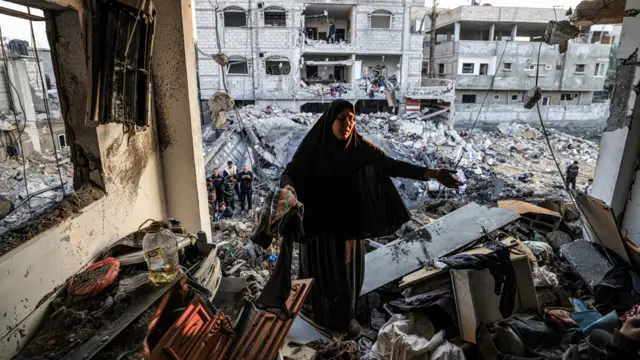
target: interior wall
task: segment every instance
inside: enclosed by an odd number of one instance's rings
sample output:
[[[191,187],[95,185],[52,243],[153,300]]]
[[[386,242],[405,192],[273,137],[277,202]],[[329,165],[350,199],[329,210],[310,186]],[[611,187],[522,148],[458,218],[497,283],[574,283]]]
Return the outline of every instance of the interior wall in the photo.
[[[147,219],[161,219],[170,216],[180,219],[190,232],[201,230],[211,233],[203,224],[210,224],[206,204],[206,196],[195,75],[195,57],[191,27],[191,0],[155,0],[157,19],[154,60],[172,68],[172,72],[166,76],[158,75],[155,82],[156,98],[165,105],[158,112],[153,126],[129,136],[123,132],[122,125],[114,124],[86,126],[87,83],[91,82],[87,70],[84,29],[85,10],[81,4],[71,8],[67,0],[58,0],[66,6],[55,12],[45,12],[62,112],[69,127],[68,141],[73,143],[72,150],[83,159],[74,170],[78,186],[90,180],[102,186],[106,194],[60,224],[36,236],[0,258],[0,293],[4,294],[0,306],[0,336],[8,335],[5,341],[0,342],[0,359],[12,358],[35,332],[46,311],[47,302],[39,303],[70,277],[92,262],[104,248],[135,230]],[[155,74],[166,74],[168,69],[156,68]],[[82,168],[82,161],[91,161],[91,168]],[[54,6],[57,0],[47,0],[48,6]],[[177,173],[175,178],[167,177],[168,172]],[[30,0],[30,5],[38,6]],[[164,51],[170,46],[172,51]]]

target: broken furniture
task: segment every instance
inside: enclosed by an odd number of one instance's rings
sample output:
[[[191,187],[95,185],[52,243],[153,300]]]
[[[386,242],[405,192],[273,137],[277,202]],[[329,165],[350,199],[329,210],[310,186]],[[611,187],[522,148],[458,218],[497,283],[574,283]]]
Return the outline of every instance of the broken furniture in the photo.
[[[228,319],[220,312],[213,314],[200,298],[195,296],[186,309],[165,334],[154,348],[151,354],[151,360],[208,359],[223,360],[235,336],[234,332]]]
[[[462,270],[452,269],[451,273],[461,338],[467,342],[476,343],[476,328],[481,323],[491,323],[504,319],[499,309],[501,296],[494,293],[494,279],[488,269],[478,270]],[[513,314],[533,310],[538,313],[540,312],[535,289],[527,256],[523,255],[511,255],[512,264],[516,273],[517,283],[517,289]]]
[[[280,320],[276,315],[262,310],[256,311],[255,307],[250,311],[243,312],[244,321],[236,328],[242,335],[240,339],[233,345],[233,351],[229,359],[250,359],[273,360],[277,358],[279,351],[283,344],[286,336],[294,321],[298,312],[302,309],[302,305],[308,295],[314,279],[292,280],[291,293],[286,303],[288,310],[293,314],[292,318],[285,321]]]
[[[520,222],[527,230],[537,232],[543,235],[545,235],[558,229],[562,221],[562,217],[559,213],[525,202],[513,200],[506,200],[502,201],[498,201],[498,208],[509,209],[516,212],[521,215]]]
[[[440,258],[474,245],[476,241],[488,233],[495,231],[516,220],[521,216],[509,209],[489,208],[473,203],[469,204],[437,220],[406,236],[370,253],[365,256],[365,277],[360,296],[364,295],[423,267],[423,263]]]

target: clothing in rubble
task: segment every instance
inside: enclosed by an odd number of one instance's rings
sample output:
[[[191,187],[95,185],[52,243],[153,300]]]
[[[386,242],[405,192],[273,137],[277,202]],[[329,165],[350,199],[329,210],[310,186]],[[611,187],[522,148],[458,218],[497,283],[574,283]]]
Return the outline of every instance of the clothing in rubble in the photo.
[[[492,241],[490,246],[496,251],[487,255],[469,255],[463,254],[448,258],[439,260],[454,269],[470,269],[479,270],[488,268],[495,281],[494,288],[495,295],[498,295],[502,293],[499,308],[502,316],[506,318],[512,315],[515,304],[517,289],[517,279],[516,274],[510,259],[509,248],[503,245],[497,245],[498,241]]]
[[[616,267],[610,270],[598,284],[594,288],[594,305],[598,311],[605,314],[615,309],[620,315],[628,310],[634,305],[640,301],[640,276],[620,259]]]
[[[254,175],[251,171],[243,171],[237,174],[240,181],[240,208],[243,212],[245,209],[245,204],[249,205],[248,206],[247,210],[253,210],[253,204],[252,200]]]
[[[271,274],[260,296],[255,302],[256,307],[273,313],[283,320],[290,318],[291,314],[285,303],[291,291],[291,269],[293,246],[293,241],[299,242],[303,240],[304,232],[302,228],[303,204],[298,201],[295,191],[289,186],[272,192],[266,199],[266,205],[259,211],[259,221],[251,236],[252,242],[259,245],[264,249],[269,248],[274,237],[281,234],[283,238],[280,247],[280,252],[274,270]]]
[[[332,133],[333,122],[343,110],[348,109],[355,114],[354,105],[344,100],[335,100],[308,133],[282,175],[281,186],[290,185],[295,188],[299,200],[305,204],[305,215],[303,221],[307,243],[300,245],[300,278],[315,278],[309,299],[314,310],[314,321],[319,325],[335,330],[342,331],[347,329],[355,311],[355,306],[364,278],[364,238],[374,238],[392,234],[410,219],[410,215],[392,182],[390,176],[424,180],[425,168],[416,166],[390,158],[382,151],[360,136],[355,128],[347,140],[340,140]]]

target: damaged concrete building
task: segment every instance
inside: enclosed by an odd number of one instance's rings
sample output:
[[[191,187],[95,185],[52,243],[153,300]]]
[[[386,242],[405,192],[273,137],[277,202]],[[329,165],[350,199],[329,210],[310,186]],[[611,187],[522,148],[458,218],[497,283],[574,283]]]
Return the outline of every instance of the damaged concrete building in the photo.
[[[344,98],[354,101],[359,112],[373,112],[397,109],[401,112],[419,110],[421,100],[451,101],[456,86],[450,81],[444,80],[423,84],[420,76],[423,57],[423,34],[411,31],[412,9],[424,6],[421,1],[378,1],[360,0],[333,2],[319,1],[219,1],[197,0],[195,4],[197,34],[200,99],[204,103],[218,91],[227,88],[236,102],[261,106],[274,105],[296,111],[321,112],[333,98]],[[229,57],[229,63],[226,67],[226,85],[213,55],[221,51]]]
[[[437,42],[435,49],[435,70],[438,78],[456,81],[456,125],[470,124],[474,122],[483,102],[485,94],[489,91],[479,122],[489,125],[507,121],[518,121],[537,123],[537,115],[522,107],[523,93],[538,84],[545,92],[541,103],[544,118],[548,119],[550,126],[565,126],[602,127],[608,115],[608,104],[606,100],[594,101],[594,93],[602,92],[607,74],[611,44],[618,43],[620,25],[582,27],[580,35],[569,43],[567,51],[561,55],[558,45],[540,45],[550,19],[564,19],[566,10],[558,8],[534,8],[479,6],[462,6],[455,9],[440,12],[436,20]],[[425,46],[425,61],[429,59],[429,46]],[[428,17],[423,29],[430,29]]]
[[[11,40],[6,45],[6,61],[9,78],[8,80],[4,65],[0,70],[0,121],[11,124],[16,129],[24,127],[24,134],[20,134],[22,139],[22,144],[18,146],[16,141],[18,132],[7,131],[8,125],[3,126],[3,145],[0,149],[0,160],[6,159],[7,155],[23,152],[28,158],[32,151],[53,154],[53,145],[58,149],[68,146],[64,125],[59,109],[59,103],[56,90],[50,52],[48,49],[38,49],[40,57],[39,67],[33,49],[28,47],[28,42],[19,40]],[[55,141],[51,137],[47,121],[49,116]],[[47,116],[43,96],[47,96],[49,112]],[[39,79],[39,68],[43,69],[43,78]]]

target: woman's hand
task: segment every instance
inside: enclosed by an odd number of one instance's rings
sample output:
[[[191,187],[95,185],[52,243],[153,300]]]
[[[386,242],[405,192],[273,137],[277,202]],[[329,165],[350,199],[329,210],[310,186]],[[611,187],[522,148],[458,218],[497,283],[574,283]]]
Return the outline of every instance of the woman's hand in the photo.
[[[452,170],[444,169],[438,169],[435,178],[439,183],[448,188],[458,188],[463,185],[456,176],[456,171]]]

